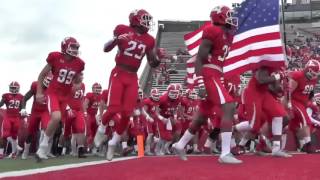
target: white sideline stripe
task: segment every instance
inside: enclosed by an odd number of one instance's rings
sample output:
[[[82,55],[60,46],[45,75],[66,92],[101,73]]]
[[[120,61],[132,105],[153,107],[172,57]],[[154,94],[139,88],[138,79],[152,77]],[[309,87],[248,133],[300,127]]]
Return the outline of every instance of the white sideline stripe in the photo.
[[[8,172],[0,173],[0,178],[11,177],[16,177],[43,173],[55,171],[63,170],[88,166],[103,164],[110,163],[127,160],[139,158],[135,156],[136,157],[126,157],[113,159],[112,161],[104,160],[95,161],[79,163],[63,165],[54,166],[42,168],[32,169],[26,170],[12,171]]]

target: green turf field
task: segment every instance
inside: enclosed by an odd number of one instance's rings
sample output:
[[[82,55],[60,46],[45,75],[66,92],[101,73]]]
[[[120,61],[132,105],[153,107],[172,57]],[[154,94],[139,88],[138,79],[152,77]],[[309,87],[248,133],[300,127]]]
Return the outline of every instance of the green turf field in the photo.
[[[105,160],[105,158],[93,156],[90,156],[86,158],[80,159],[76,157],[68,156],[61,156],[59,157],[50,159],[42,161],[41,163],[37,163],[34,157],[29,157],[29,159],[25,160],[20,159],[20,156],[16,159],[0,159],[0,173],[3,172],[13,171],[20,170],[24,170],[31,169],[40,168],[58,165],[62,165],[75,163],[88,162],[92,161]]]

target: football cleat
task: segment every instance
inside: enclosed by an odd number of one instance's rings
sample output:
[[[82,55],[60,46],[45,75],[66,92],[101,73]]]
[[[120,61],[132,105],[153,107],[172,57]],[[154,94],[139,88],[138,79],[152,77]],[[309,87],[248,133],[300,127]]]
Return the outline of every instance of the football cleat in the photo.
[[[186,156],[185,150],[184,149],[180,149],[176,147],[176,143],[175,142],[172,146],[172,147],[177,155],[179,156],[181,160],[185,161],[188,160]]]
[[[229,154],[222,156],[220,156],[218,160],[220,163],[231,164],[238,164],[242,163],[242,161],[237,159],[238,158],[235,158],[230,152]]]
[[[107,160],[112,161],[114,154],[114,153],[116,146],[114,145],[108,145],[107,153],[106,158]]]
[[[272,152],[272,156],[279,157],[281,157],[288,158],[293,156],[281,150],[278,151],[274,152]]]

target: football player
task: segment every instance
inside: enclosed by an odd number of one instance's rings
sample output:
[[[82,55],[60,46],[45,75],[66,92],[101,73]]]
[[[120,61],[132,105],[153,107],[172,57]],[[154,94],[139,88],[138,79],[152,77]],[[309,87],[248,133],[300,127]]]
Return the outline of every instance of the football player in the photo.
[[[212,114],[211,110],[214,105],[222,105],[223,115],[222,114],[221,129],[222,151],[218,162],[235,164],[242,163],[242,161],[235,158],[230,152],[230,145],[232,133],[232,123],[234,119],[235,108],[232,97],[229,94],[227,90],[220,80],[223,76],[222,68],[224,60],[228,54],[228,51],[233,39],[233,33],[238,24],[238,19],[232,15],[232,10],[226,6],[217,6],[211,11],[210,16],[212,24],[203,30],[202,41],[197,55],[195,69],[197,75],[200,75],[200,69],[203,77],[203,83],[199,84],[200,89],[200,93],[206,92],[205,100],[201,101],[199,112],[189,128],[178,142],[173,145],[182,160],[187,160],[184,152],[184,148],[189,141],[193,138],[196,132],[200,129],[201,125],[206,123],[207,118]]]
[[[96,136],[102,137],[96,139],[103,139],[107,122],[117,113],[120,113],[122,118],[119,124],[116,124],[116,131],[113,135],[112,139],[108,142],[107,160],[112,160],[116,145],[120,140],[123,133],[128,125],[130,117],[136,105],[138,97],[138,81],[137,72],[144,56],[146,56],[151,67],[157,67],[160,63],[160,59],[165,56],[164,51],[155,51],[155,40],[148,32],[153,26],[152,16],[144,8],[139,10],[136,10],[130,13],[129,18],[129,26],[120,24],[114,29],[114,38],[104,45],[104,52],[108,52],[117,46],[118,48],[118,52],[115,59],[116,65],[111,73],[109,83],[109,99],[108,99],[106,115],[103,116],[102,123],[99,127]]]
[[[47,127],[50,117],[50,113],[49,115],[47,100],[46,100],[42,103],[38,103],[35,98],[36,93],[38,84],[37,81],[34,81],[31,86],[30,90],[25,94],[22,104],[22,110],[21,108],[22,115],[26,116],[27,114],[26,110],[25,109],[27,101],[32,97],[34,97],[34,98],[31,110],[31,114],[29,120],[27,136],[26,140],[24,144],[24,150],[21,158],[23,159],[27,159],[29,152],[30,146],[33,138],[35,138],[38,130],[41,129],[42,136],[44,132]],[[42,83],[41,86],[43,86],[44,92],[45,93],[52,79],[52,75],[50,71],[49,73],[45,78]],[[53,141],[49,142],[49,150],[51,145],[52,147],[52,142]],[[39,128],[40,124],[41,122],[41,127]]]
[[[18,132],[20,125],[21,114],[20,116],[21,105],[23,100],[23,95],[19,93],[20,87],[19,83],[15,81],[14,81],[9,84],[9,93],[2,94],[2,98],[0,102],[0,107],[1,107],[6,104],[6,115],[3,120],[2,127],[2,131],[0,143],[0,159],[4,157],[4,155],[3,140],[6,139],[11,145],[12,151],[10,155],[8,156],[11,158],[16,158],[18,144],[17,141]]]
[[[43,103],[47,97],[49,101],[48,108],[49,106],[50,120],[48,126],[45,131],[44,136],[41,142],[40,142],[38,150],[36,154],[37,161],[41,161],[41,159],[46,159],[46,154],[45,154],[48,150],[48,141],[53,135],[55,131],[58,127],[61,119],[65,119],[65,110],[67,106],[68,101],[73,94],[72,91],[73,83],[77,84],[81,83],[82,79],[82,71],[84,70],[85,64],[83,60],[78,57],[80,44],[75,38],[71,37],[66,37],[61,43],[61,52],[51,52],[46,59],[47,63],[40,73],[38,79],[38,84],[41,84],[46,75],[50,71],[52,71],[53,77],[49,87],[46,91],[46,97],[42,86],[37,86],[36,100],[40,103]]]

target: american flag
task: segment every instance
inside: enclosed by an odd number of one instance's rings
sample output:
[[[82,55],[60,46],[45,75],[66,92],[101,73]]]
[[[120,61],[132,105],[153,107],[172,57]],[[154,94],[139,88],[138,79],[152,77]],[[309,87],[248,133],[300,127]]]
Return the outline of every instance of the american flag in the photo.
[[[197,78],[195,75],[195,70],[194,63],[196,59],[196,56],[195,56],[198,52],[199,47],[201,43],[201,39],[203,31],[203,29],[212,24],[211,23],[210,21],[206,22],[198,29],[194,31],[184,35],[185,44],[189,53],[192,57],[187,61],[187,74],[186,79],[187,87],[191,89],[192,88],[194,87],[195,82]]]
[[[223,70],[226,76],[230,76],[236,74],[240,74],[246,71],[255,69],[261,66],[273,66],[277,67],[284,66],[285,62],[280,34],[279,17],[279,0],[247,0],[241,3],[241,7],[236,9],[236,16],[238,17],[239,25],[237,30],[228,56],[225,61]],[[190,54],[193,56],[197,54],[199,46],[201,42],[202,30],[211,23],[207,22],[197,30],[193,32],[189,33],[184,36],[185,43]],[[188,74],[188,78],[187,82],[193,82],[192,77],[195,76],[191,73],[195,71],[190,67],[193,67],[191,59],[187,70]]]
[[[212,24],[210,23],[212,22],[205,22],[200,28],[194,31],[184,35],[185,44],[190,55],[193,56],[197,54],[198,52],[199,47],[201,43],[201,39],[203,31],[203,29]]]
[[[285,66],[285,60],[281,38],[279,22],[279,0],[245,0],[236,11],[236,15],[238,18],[239,26],[234,37],[229,53],[224,63],[223,71],[225,76],[231,76],[235,74],[240,74],[249,70],[253,70],[262,66],[277,67]]]

